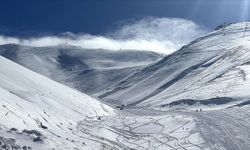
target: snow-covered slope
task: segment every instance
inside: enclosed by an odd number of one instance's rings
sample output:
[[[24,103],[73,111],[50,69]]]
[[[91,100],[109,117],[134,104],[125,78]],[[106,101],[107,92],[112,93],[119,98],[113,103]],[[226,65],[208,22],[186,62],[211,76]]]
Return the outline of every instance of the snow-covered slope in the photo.
[[[148,66],[132,74],[122,81],[99,95],[99,97],[108,101],[126,104],[130,106],[172,106],[179,105],[183,103],[190,105],[194,105],[198,103],[206,105],[216,105],[223,104],[232,105],[240,103],[244,101],[250,97],[249,91],[250,87],[250,23],[242,23],[232,24],[213,32],[202,38],[198,39],[158,62]]]
[[[199,132],[194,130],[196,126],[194,120],[187,116],[175,114],[169,114],[157,112],[152,116],[152,111],[144,110],[135,110],[138,114],[133,115],[129,113],[116,112],[111,108],[86,95],[27,69],[5,58],[0,56],[0,145],[0,149],[8,149],[9,146],[15,149],[24,149],[45,150],[53,149],[64,150],[72,149],[91,150],[114,149],[143,149],[147,148],[162,149],[182,148],[199,149],[206,146]],[[163,142],[167,144],[160,144]]]
[[[1,56],[0,57],[0,131],[0,135],[6,137],[12,137],[12,138],[27,142],[29,138],[31,142],[27,144],[36,149],[47,149],[46,147],[62,149],[62,148],[81,147],[81,141],[72,134],[72,130],[76,128],[77,122],[87,117],[104,116],[109,116],[114,114],[113,109],[101,103],[93,98],[52,80],[27,69]],[[36,138],[40,138],[46,144],[41,144],[41,141],[33,142]],[[11,129],[15,133],[7,132],[3,132]],[[25,145],[25,143],[18,143],[21,145]],[[66,141],[69,139],[75,142]]]
[[[114,51],[99,49],[95,50],[84,49],[67,45],[61,45],[53,47],[32,47],[17,45],[10,44],[0,46],[0,55],[1,55],[13,61],[22,65],[29,69],[39,73],[59,82],[69,86],[77,89],[87,94],[94,94],[118,82],[133,72],[145,66],[162,58],[162,56],[153,52],[141,51],[124,50]]]

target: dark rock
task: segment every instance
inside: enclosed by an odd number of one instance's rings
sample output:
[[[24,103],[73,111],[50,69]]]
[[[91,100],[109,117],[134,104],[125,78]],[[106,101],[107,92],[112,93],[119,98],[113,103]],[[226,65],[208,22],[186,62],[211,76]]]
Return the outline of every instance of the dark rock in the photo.
[[[40,127],[44,129],[48,129],[48,127],[43,125],[44,124],[40,123]]]
[[[25,129],[21,132],[29,134],[33,134],[37,136],[41,136],[42,135],[39,131],[35,130],[29,130]]]
[[[19,131],[15,128],[11,128],[10,131],[15,131],[13,132]]]
[[[22,148],[23,150],[27,150],[27,146],[23,146]]]
[[[43,141],[41,137],[37,136],[39,137],[36,137],[34,140],[33,138],[33,142],[42,142]]]
[[[0,147],[3,149],[7,149],[7,144],[6,146],[5,144]]]

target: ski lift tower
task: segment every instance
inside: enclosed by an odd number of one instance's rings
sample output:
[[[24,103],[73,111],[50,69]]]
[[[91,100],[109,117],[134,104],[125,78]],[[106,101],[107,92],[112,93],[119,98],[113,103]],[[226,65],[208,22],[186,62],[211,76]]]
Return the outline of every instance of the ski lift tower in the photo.
[[[65,36],[66,40],[65,38],[65,44],[67,48],[68,42],[68,32],[66,32],[66,38]]]
[[[227,27],[227,23],[225,22],[224,22],[222,30],[223,32],[223,36],[227,35],[226,34],[225,29]]]
[[[248,26],[248,23],[246,23],[246,25],[244,29],[243,39],[246,35],[247,30]]]

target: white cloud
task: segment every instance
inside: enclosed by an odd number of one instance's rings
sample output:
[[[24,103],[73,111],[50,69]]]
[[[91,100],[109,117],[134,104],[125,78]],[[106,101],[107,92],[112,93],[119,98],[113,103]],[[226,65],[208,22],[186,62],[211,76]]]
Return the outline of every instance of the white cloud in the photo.
[[[204,28],[189,20],[177,18],[160,18],[148,17],[138,21],[134,21],[131,23],[123,25],[117,30],[113,32],[103,36],[98,36],[86,34],[81,34],[77,35],[71,34],[70,38],[66,41],[71,45],[78,46],[85,48],[99,48],[115,50],[125,49],[148,50],[168,54],[173,52],[178,49],[182,46],[203,35],[207,33],[207,29]],[[48,36],[35,38],[23,39],[11,37],[0,36],[0,44],[4,44],[13,43],[26,45],[39,47],[48,46],[53,46],[61,44],[65,44],[66,40],[65,37],[57,36]]]

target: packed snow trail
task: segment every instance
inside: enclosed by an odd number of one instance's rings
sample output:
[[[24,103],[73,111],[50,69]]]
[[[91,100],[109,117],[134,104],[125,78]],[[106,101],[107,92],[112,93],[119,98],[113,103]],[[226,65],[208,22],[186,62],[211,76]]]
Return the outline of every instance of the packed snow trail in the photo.
[[[197,125],[200,130],[202,136],[210,148],[214,150],[223,150],[221,149],[230,150],[249,150],[250,148],[250,125],[247,119],[249,119],[249,116],[244,118],[240,117],[242,114],[246,114],[247,112],[242,111],[239,113],[230,110],[209,111],[207,112],[199,112],[187,113],[197,118]],[[186,111],[185,114],[187,114]]]

